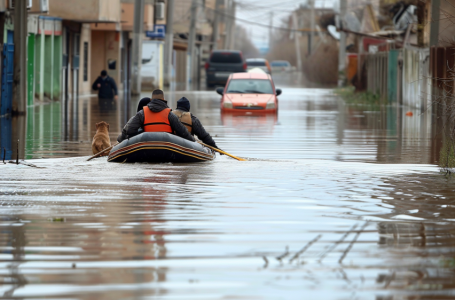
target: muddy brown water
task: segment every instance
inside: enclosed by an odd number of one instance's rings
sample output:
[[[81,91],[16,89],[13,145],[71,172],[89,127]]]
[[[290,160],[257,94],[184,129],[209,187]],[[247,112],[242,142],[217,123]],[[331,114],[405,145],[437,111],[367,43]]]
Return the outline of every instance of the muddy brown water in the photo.
[[[235,155],[257,159],[241,163],[219,155],[215,161],[190,165],[180,164],[110,164],[103,158],[87,162],[95,123],[102,120],[110,123],[112,141],[119,132],[125,118],[122,101],[100,105],[96,98],[79,98],[77,120],[62,120],[60,103],[33,107],[33,127],[28,127],[27,156],[30,161],[43,169],[0,163],[0,298],[9,299],[377,299],[453,299],[455,295],[455,217],[453,181],[440,174],[436,165],[437,144],[431,137],[431,117],[414,112],[414,118],[405,118],[403,109],[390,107],[378,111],[346,105],[328,89],[303,89],[284,86],[278,116],[220,114],[218,96],[212,91],[167,94],[171,105],[183,94],[191,100],[192,109],[222,148]]]

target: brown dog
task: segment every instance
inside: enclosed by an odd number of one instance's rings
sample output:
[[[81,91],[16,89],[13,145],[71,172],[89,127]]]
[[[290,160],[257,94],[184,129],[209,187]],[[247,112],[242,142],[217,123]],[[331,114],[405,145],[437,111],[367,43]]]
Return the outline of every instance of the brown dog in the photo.
[[[111,146],[109,135],[109,124],[103,121],[102,122],[96,123],[95,128],[96,126],[96,133],[93,139],[92,144],[92,150],[93,154],[96,154],[107,148]],[[109,151],[105,151],[107,152],[100,156],[107,156],[109,153]]]

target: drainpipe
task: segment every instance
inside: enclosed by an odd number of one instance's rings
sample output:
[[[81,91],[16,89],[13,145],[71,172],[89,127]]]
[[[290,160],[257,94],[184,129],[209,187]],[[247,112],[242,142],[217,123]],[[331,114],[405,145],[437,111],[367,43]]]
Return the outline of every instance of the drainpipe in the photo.
[[[133,37],[132,62],[132,87],[131,93],[134,95],[140,95],[141,89],[141,77],[142,53],[143,30],[144,14],[144,0],[135,0],[134,13]]]

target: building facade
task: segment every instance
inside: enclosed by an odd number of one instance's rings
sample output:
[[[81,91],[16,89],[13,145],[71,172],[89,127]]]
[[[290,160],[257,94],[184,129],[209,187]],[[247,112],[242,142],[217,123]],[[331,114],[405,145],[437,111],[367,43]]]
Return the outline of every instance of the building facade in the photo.
[[[93,82],[103,69],[117,82],[120,92],[128,78],[131,43],[134,15],[134,0],[81,0],[77,1],[57,0],[47,0],[46,12],[42,11],[42,0],[32,0],[28,12],[27,65],[27,99],[28,105],[33,105],[36,101],[72,99],[82,95],[94,94],[91,88]],[[8,0],[0,0],[0,14],[1,50],[3,54],[4,45],[10,45],[14,48],[12,38],[14,31],[13,23],[14,11]],[[154,6],[159,0],[146,0],[144,11],[144,32],[153,31],[155,23]],[[2,75],[7,73],[3,67],[5,63],[2,58]],[[6,61],[6,65],[14,63],[11,61]],[[159,20],[158,23],[162,23],[166,20]]]

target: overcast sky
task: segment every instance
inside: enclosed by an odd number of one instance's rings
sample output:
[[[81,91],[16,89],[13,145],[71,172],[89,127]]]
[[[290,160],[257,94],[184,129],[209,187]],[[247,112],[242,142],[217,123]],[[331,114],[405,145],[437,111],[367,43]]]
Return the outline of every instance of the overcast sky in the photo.
[[[273,12],[273,22],[274,26],[282,26],[282,19],[290,15],[293,10],[299,7],[299,5],[307,3],[307,0],[237,0],[237,6],[236,17],[239,19],[244,19],[252,22],[256,22],[269,27],[271,12]],[[252,37],[253,42],[258,48],[268,46],[268,42],[269,28],[258,25],[248,24],[237,19],[237,24],[245,27]],[[322,7],[333,8],[333,2],[339,0],[316,0],[315,5],[317,7]]]

